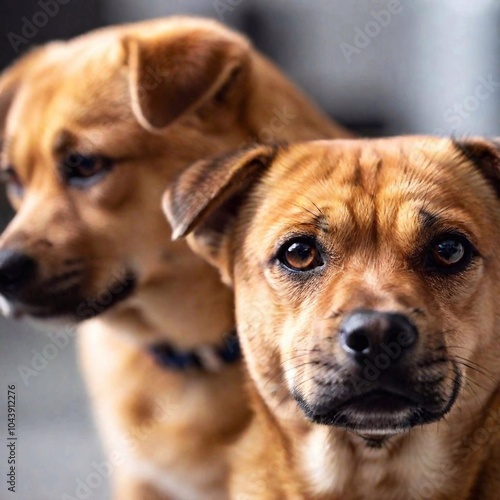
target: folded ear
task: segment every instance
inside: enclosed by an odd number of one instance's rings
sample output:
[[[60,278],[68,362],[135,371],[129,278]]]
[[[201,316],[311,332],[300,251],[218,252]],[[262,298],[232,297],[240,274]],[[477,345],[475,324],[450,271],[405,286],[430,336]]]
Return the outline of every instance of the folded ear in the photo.
[[[250,58],[248,43],[240,36],[233,34],[215,25],[211,29],[200,27],[189,27],[183,30],[172,30],[144,38],[126,37],[123,41],[128,72],[133,111],[136,117],[145,128],[152,130],[162,129],[188,111],[196,109],[205,101],[211,98],[230,101],[244,94],[244,87],[248,77]]]
[[[469,138],[462,140],[454,140],[454,144],[461,154],[471,161],[474,166],[478,169],[483,176],[492,186],[495,190],[496,194],[500,199],[500,138],[491,139],[479,138]]]
[[[278,146],[259,145],[250,149],[236,152],[213,159],[198,161],[184,171],[169,187],[163,196],[163,210],[173,229],[173,240],[193,233],[189,242],[194,251],[220,270],[224,281],[230,283],[230,263],[229,244],[231,232],[238,208],[251,185],[255,184],[272,162],[277,153]]]

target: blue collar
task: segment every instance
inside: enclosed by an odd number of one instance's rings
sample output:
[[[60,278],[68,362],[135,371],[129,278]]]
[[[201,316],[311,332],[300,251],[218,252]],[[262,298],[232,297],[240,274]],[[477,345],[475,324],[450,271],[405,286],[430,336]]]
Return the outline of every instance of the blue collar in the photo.
[[[223,344],[218,346],[206,344],[190,350],[183,351],[167,343],[156,344],[151,346],[147,349],[158,365],[162,366],[163,368],[175,371],[183,371],[194,369],[199,371],[218,372],[222,370],[224,366],[238,361],[241,357],[241,352],[238,338],[235,331],[225,336]]]

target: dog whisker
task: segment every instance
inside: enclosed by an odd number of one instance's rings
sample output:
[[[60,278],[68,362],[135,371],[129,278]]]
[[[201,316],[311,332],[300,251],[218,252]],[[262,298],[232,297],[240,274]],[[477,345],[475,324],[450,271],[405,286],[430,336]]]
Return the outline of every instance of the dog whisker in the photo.
[[[472,379],[465,374],[463,376],[464,380],[475,385],[476,386],[486,392],[489,392],[489,388],[488,390],[486,387],[484,387],[476,381]]]
[[[487,373],[485,373],[484,368],[468,359],[457,356],[455,356],[457,363],[467,368],[472,371],[481,375],[493,383],[498,384],[499,380]]]
[[[309,364],[308,362],[307,362],[302,365],[294,366],[285,369],[282,363],[279,363],[281,364],[275,366],[274,369],[279,371],[277,373],[268,379],[264,386],[265,387],[266,387],[271,383],[275,381],[275,379],[293,370],[299,369],[303,366]]]

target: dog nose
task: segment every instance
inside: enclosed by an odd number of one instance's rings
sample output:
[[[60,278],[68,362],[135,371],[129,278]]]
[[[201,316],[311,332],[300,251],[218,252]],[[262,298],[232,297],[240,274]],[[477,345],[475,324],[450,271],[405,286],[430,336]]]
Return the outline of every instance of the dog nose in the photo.
[[[402,353],[412,347],[417,341],[418,333],[416,328],[404,314],[364,310],[358,310],[349,315],[342,324],[340,329],[341,343],[345,352],[359,362],[368,359],[372,359],[380,353],[385,351]]]
[[[23,253],[13,250],[0,250],[0,294],[4,295],[9,298],[14,298],[30,280],[36,272],[36,263],[34,259]]]

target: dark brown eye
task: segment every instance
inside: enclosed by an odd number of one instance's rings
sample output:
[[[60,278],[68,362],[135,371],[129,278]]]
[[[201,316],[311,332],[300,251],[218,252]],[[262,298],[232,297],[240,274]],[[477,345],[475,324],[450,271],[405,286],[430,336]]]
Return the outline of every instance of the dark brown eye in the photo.
[[[314,241],[307,239],[295,239],[284,244],[281,248],[278,254],[278,260],[289,269],[296,271],[308,271],[323,265],[323,261],[320,253]]]
[[[110,159],[99,155],[84,155],[77,153],[70,153],[64,160],[61,167],[62,173],[67,183],[72,186],[82,189],[89,187],[104,177],[111,169],[112,163]]]
[[[432,243],[427,266],[434,270],[449,272],[457,272],[463,269],[469,265],[475,253],[474,247],[464,236],[460,235],[449,234],[441,236]]]

